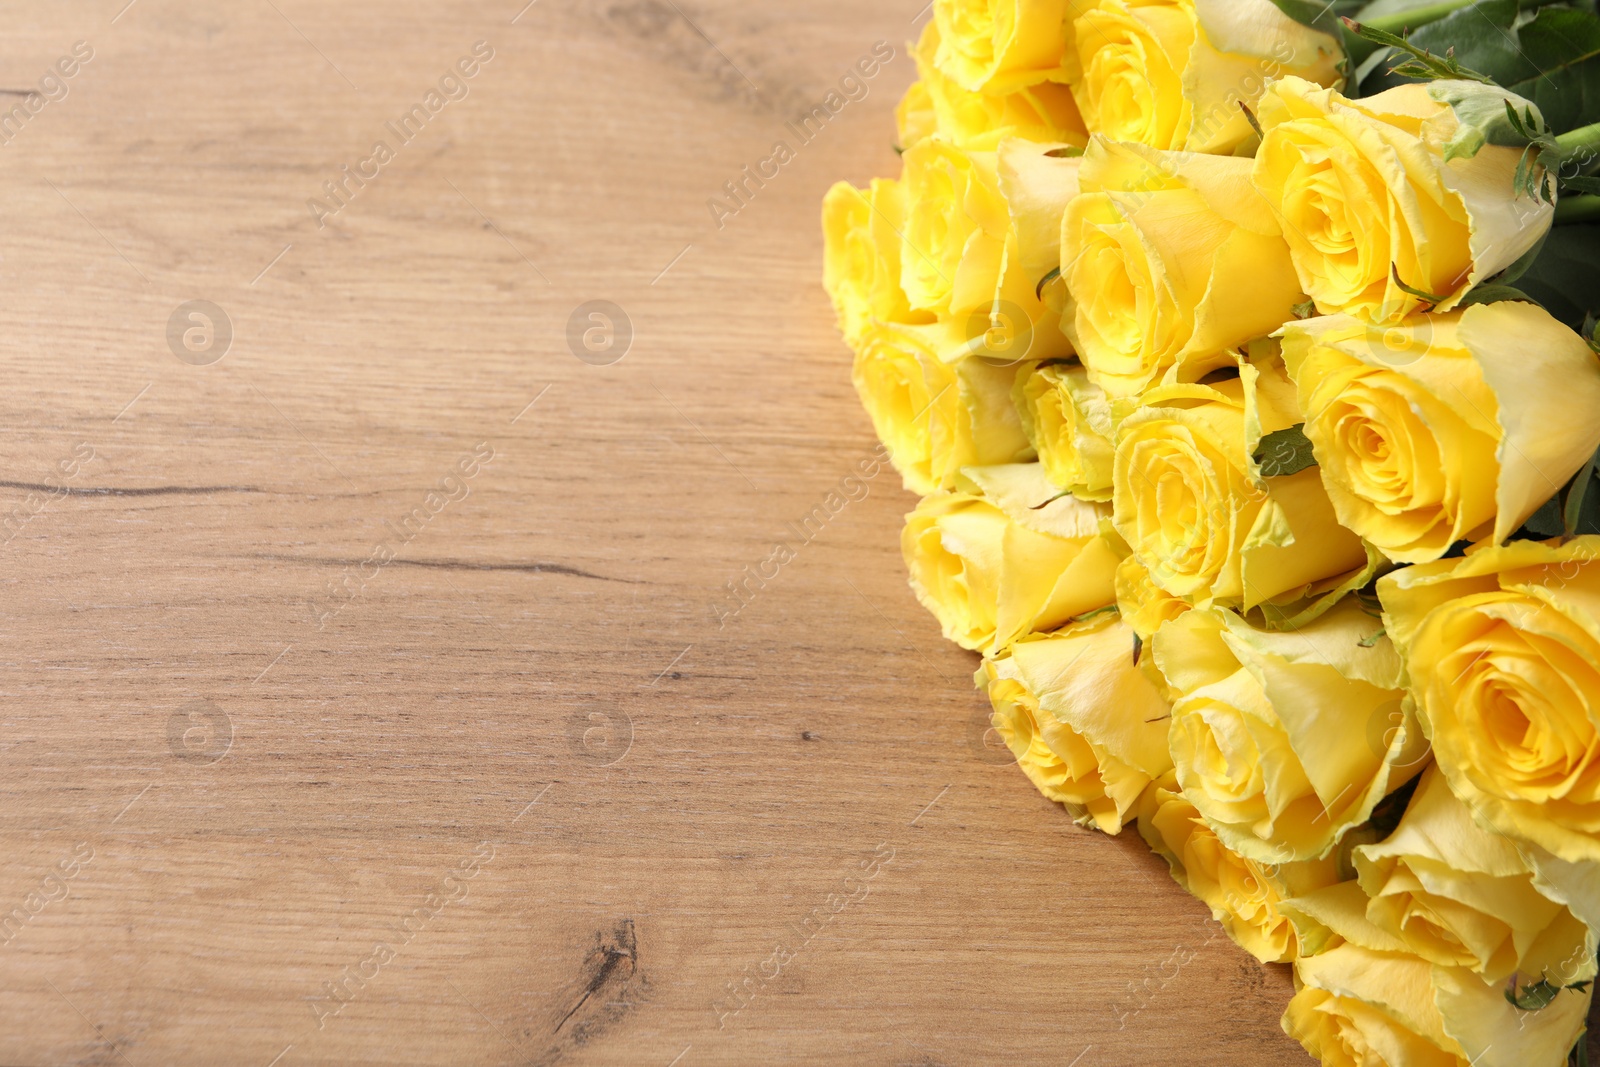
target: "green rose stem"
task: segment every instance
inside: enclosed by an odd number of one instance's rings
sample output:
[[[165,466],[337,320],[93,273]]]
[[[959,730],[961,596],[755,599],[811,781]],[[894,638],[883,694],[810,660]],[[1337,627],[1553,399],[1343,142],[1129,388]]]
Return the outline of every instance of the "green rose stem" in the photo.
[[[1398,34],[1440,19],[1456,11],[1473,5],[1479,0],[1442,0],[1437,3],[1418,7],[1396,14],[1364,18],[1360,20],[1363,25]],[[1523,0],[1518,7],[1525,9],[1536,8],[1557,0]]]
[[[1553,222],[1557,224],[1564,224],[1600,221],[1600,195],[1563,196],[1556,206]]]
[[[1556,137],[1556,142],[1564,162],[1577,158],[1586,166],[1600,158],[1600,122],[1571,130]]]
[[[1563,164],[1573,162],[1578,163],[1577,174],[1592,169],[1592,164],[1600,159],[1600,122],[1566,132],[1555,138]],[[1557,205],[1553,221],[1557,224],[1595,221],[1600,219],[1600,195],[1569,195],[1561,198]],[[1564,165],[1561,172],[1567,177],[1566,170]]]

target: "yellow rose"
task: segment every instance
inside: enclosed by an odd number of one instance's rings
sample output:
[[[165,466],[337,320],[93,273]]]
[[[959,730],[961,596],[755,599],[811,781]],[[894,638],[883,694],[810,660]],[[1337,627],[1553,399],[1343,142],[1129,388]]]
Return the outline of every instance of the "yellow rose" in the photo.
[[[1583,340],[1536,305],[1515,301],[1470,306],[1459,312],[1418,316],[1387,328],[1368,326],[1346,315],[1290,323],[1285,330],[1284,355],[1306,417],[1304,432],[1311,442],[1338,519],[1399,563],[1435,560],[1458,541],[1486,536],[1502,541],[1547,500],[1600,448],[1600,364]]]
[[[939,40],[933,59],[941,71],[959,86],[972,92],[1007,93],[1046,81],[1066,82],[1070,72],[1062,65],[1068,61],[1067,44],[1071,21],[1089,0],[933,0],[934,20]]]
[[[1111,499],[1113,446],[1112,406],[1102,390],[1089,381],[1086,370],[1078,364],[1050,363],[1027,369],[1017,375],[1014,398],[1024,430],[1039,456],[1045,475],[1057,486],[1085,500],[1106,501]]]
[[[1278,633],[1254,628],[1229,611],[1191,611],[1163,625],[1152,639],[1153,655],[1174,696],[1169,745],[1182,789],[1227,847],[1260,862],[1286,862],[1326,856],[1346,830],[1365,822],[1380,799],[1421,771],[1427,746],[1413,717],[1403,707],[1401,659],[1385,638],[1363,647],[1381,628],[1352,597],[1294,632]]]
[[[1309,600],[1311,610],[1368,581],[1375,564],[1357,536],[1339,526],[1316,471],[1309,469],[1288,476],[1264,478],[1253,456],[1262,435],[1298,423],[1292,387],[1278,362],[1267,360],[1259,367],[1243,362],[1238,378],[1207,384],[1156,387],[1118,424],[1113,471],[1114,525],[1159,587],[1198,606],[1219,605],[1295,613],[1288,603]]]
[[[1119,565],[1115,579],[1117,600],[1122,616],[1143,641],[1148,642],[1164,623],[1178,617],[1192,608],[1187,602],[1159,588],[1151,579],[1149,572],[1135,555],[1129,554]]]
[[[1171,769],[1166,740],[1167,703],[1132,659],[1133,633],[1112,613],[1106,613],[1048,634],[1028,636],[985,662],[975,678],[991,700],[994,725],[1031,781],[1048,799],[1066,805],[1078,820],[1111,834],[1118,833],[1151,780]]]
[[[938,22],[929,22],[912,52],[919,78],[902,103],[902,113],[898,113],[903,148],[934,132],[958,147],[968,150],[994,150],[1002,140],[1014,137],[1037,142],[1065,142],[1082,147],[1088,137],[1069,86],[1044,80],[1006,93],[975,92],[962,87],[936,65],[940,42]]]
[[[1371,923],[1403,942],[1408,949],[1433,963],[1467,968],[1493,984],[1518,974],[1523,986],[1545,979],[1562,986],[1595,977],[1596,940],[1591,930],[1565,905],[1565,892],[1547,883],[1509,839],[1480,828],[1435,767],[1428,767],[1397,829],[1381,843],[1357,846],[1353,854],[1361,888],[1367,893],[1366,916]]]
[[[1270,78],[1293,74],[1328,85],[1339,84],[1343,52],[1335,39],[1291,20],[1269,0],[1103,0],[1075,21],[1075,46],[1082,72],[1073,85],[1089,129],[1110,139],[1159,148],[1226,154],[1238,150],[1254,136],[1240,105],[1253,106]]]
[[[1486,144],[1469,157],[1460,145],[1465,130],[1455,107],[1443,102],[1459,83],[1408,84],[1356,101],[1294,77],[1272,83],[1261,102],[1259,120],[1265,133],[1255,164],[1254,180],[1283,223],[1301,285],[1324,313],[1346,312],[1368,321],[1392,322],[1432,303],[1447,311],[1476,284],[1510,266],[1539,241],[1550,225],[1554,209],[1543,201],[1515,194],[1514,183],[1522,149]],[[1503,121],[1502,97],[1521,106],[1532,106],[1501,90],[1479,87],[1494,95]],[[1405,292],[1394,278],[1408,286],[1441,299],[1432,302]]]
[[[841,181],[830,188],[823,201],[824,263],[824,286],[834,304],[841,333],[853,347],[873,321],[900,323],[928,322],[933,317],[925,313],[912,313],[900,283],[900,228],[904,225],[905,204],[903,187],[894,180],[873,179],[867,192]]]
[[[1293,863],[1265,864],[1243,857],[1225,846],[1177,786],[1171,772],[1145,792],[1137,815],[1139,830],[1153,851],[1165,858],[1176,881],[1210,908],[1213,916],[1235,942],[1263,963],[1292,962],[1298,955],[1298,943],[1293,926],[1277,907],[1283,899],[1339,882],[1341,870],[1337,856]]]
[[[908,517],[902,536],[902,549],[916,596],[939,621],[946,638],[964,647],[989,654],[1002,650],[1027,633],[1054,630],[1082,614],[1113,603],[1117,554],[1099,533],[1105,508],[1063,497],[1039,509],[1037,505],[1057,495],[1034,463],[964,470],[965,490],[926,497]]]
[[[1478,818],[1502,833],[1530,841],[1566,861],[1600,861],[1600,536],[1582,536],[1565,543],[1515,541],[1502,546],[1482,545],[1465,556],[1401,569],[1381,579],[1378,586],[1388,631],[1406,658],[1416,708],[1438,764],[1454,791]]]
[[[1011,463],[1031,458],[1032,453],[1011,397],[1018,368],[975,357],[945,358],[963,344],[960,332],[949,322],[918,326],[878,322],[868,327],[860,340],[852,375],[857,392],[907,489],[924,495],[952,485],[963,466]]]
[[[1356,882],[1344,882],[1284,902],[1281,909],[1294,920],[1304,952],[1295,965],[1297,990],[1282,1021],[1284,1030],[1324,1063],[1346,1067],[1559,1067],[1583,1031],[1591,992],[1565,989],[1540,1011],[1523,1012],[1506,1001],[1504,984],[1487,982],[1465,967],[1431,964],[1367,918],[1368,900]]]
[[[1270,209],[1250,184],[1250,160],[1153,150],[1136,145],[1113,143],[1093,137],[1078,172],[1082,194],[1069,204],[1060,227],[1061,270],[1076,307],[1064,328],[1094,380],[1114,396],[1136,395],[1160,378],[1190,381],[1229,362],[1234,348],[1279,329],[1303,297],[1292,270],[1288,246]]]
[[[1582,1033],[1590,994],[1563,993],[1548,1007],[1536,1013],[1521,1013],[1505,1001],[1500,987],[1487,986],[1465,970],[1434,967],[1414,955],[1374,951],[1348,941],[1331,950],[1296,962],[1297,991],[1282,1019],[1283,1030],[1323,1064],[1338,1067],[1555,1067],[1565,1064],[1567,1052]]]

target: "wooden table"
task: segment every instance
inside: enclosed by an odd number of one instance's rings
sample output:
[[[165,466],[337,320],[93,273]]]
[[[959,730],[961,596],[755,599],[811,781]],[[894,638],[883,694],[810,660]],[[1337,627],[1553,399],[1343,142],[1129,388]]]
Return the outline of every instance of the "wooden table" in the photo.
[[[4,318],[0,795],[0,1064],[978,1064],[1303,1064],[1276,1024],[1291,982],[1236,950],[1138,842],[1079,831],[987,743],[971,657],[945,644],[906,588],[896,536],[912,500],[887,473],[831,511],[827,498],[873,446],[820,285],[818,203],[829,182],[894,172],[892,107],[913,73],[903,47],[920,15],[910,4],[546,0],[466,3],[144,0],[5,5],[0,128]],[[896,57],[807,144],[788,127],[882,39]],[[795,156],[731,213],[707,204],[782,139]],[[796,555],[739,601],[728,593],[787,539]]]

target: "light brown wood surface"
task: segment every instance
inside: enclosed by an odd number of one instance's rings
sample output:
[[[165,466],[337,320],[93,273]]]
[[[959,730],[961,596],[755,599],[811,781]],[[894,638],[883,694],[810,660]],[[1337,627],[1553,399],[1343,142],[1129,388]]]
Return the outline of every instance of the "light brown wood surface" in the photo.
[[[881,474],[735,616],[726,592],[873,449],[820,282],[819,198],[831,181],[894,173],[892,106],[914,73],[902,43],[920,26],[913,4],[613,0],[500,0],[0,3],[0,104],[10,107],[83,40],[94,56],[1,146],[0,519],[0,848],[0,1064],[871,1064],[1302,1064],[1276,1024],[1291,985],[1235,949],[1132,834],[1115,841],[1076,828],[985,741],[971,657],[947,645],[905,586],[897,535],[912,498]],[[593,366],[568,349],[568,316],[597,298],[625,308],[635,336],[620,361]],[[815,105],[881,39],[896,56],[813,142],[800,147],[783,123]],[[189,300],[213,301],[233,325],[227,354],[204,366],[176,358],[168,321]],[[494,56],[409,144],[386,130],[482,39]],[[783,138],[798,154],[719,230],[705,201]],[[320,229],[306,202],[379,140],[395,157]],[[476,446],[494,453],[449,499],[428,496]],[[364,566],[383,542],[395,559]]]

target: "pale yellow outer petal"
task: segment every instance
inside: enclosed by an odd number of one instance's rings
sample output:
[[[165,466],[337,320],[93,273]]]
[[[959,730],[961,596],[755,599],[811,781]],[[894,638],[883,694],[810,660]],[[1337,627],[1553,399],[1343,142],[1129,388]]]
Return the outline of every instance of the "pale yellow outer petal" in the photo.
[[[1025,684],[1008,651],[986,658],[974,679],[989,697],[993,711],[991,722],[1016,759],[1019,767],[1046,798],[1064,805],[1079,823],[1091,824],[1110,835],[1120,833],[1125,819],[1149,783],[1148,776],[1090,742],[1067,724],[1041,708],[1037,697]],[[1045,641],[1060,641],[1055,634]]]
[[[853,382],[878,434],[908,489],[923,495],[953,485],[962,466],[1009,463],[1030,458],[1032,451],[1011,396],[1019,366],[997,365],[981,358],[948,358],[964,344],[959,330],[948,321],[922,326],[876,322],[863,331],[853,368]]]
[[[1356,847],[1354,857],[1362,888],[1372,898],[1367,907],[1368,919],[1403,940],[1409,949],[1436,964],[1467,967],[1488,982],[1499,982],[1517,973],[1527,985],[1546,976],[1559,976],[1561,985],[1594,975],[1595,940],[1591,931],[1568,911],[1557,896],[1542,893],[1534,870],[1513,840],[1481,828],[1451,791],[1446,778],[1433,766],[1424,775],[1396,830],[1383,842]]]
[[[1382,638],[1363,648],[1380,627],[1349,598],[1295,632],[1277,633],[1248,626],[1232,612],[1192,611],[1164,624],[1153,637],[1154,658],[1172,690],[1174,705],[1170,742],[1180,784],[1225,845],[1250,858],[1266,863],[1319,858],[1331,853],[1346,830],[1365,821],[1382,797],[1420,771],[1426,757],[1422,734],[1403,703],[1399,658]]]
[[[1013,139],[1000,142],[997,152],[999,179],[1018,239],[1019,265],[1035,285],[1060,264],[1060,222],[1069,202],[1078,195],[1080,158],[1051,158],[1045,153],[1068,147],[1060,142],[1038,143]]]
[[[1501,542],[1514,531],[1546,500],[1552,497],[1600,447],[1600,361],[1579,336],[1536,305],[1513,301],[1467,307],[1458,324],[1458,338],[1478,363],[1484,379],[1498,401],[1496,415],[1503,433],[1497,453],[1500,466],[1494,539]]]
[[[1336,857],[1299,863],[1261,864],[1237,854],[1224,845],[1180,791],[1171,772],[1154,782],[1141,800],[1138,815],[1139,831],[1153,850],[1165,858],[1176,881],[1206,904],[1231,938],[1263,963],[1293,961],[1299,954],[1299,942],[1293,926],[1279,908],[1285,898],[1332,884],[1339,880],[1339,863]]]
[[[1387,1067],[1468,1067],[1459,1044],[1447,1035],[1443,1020],[1432,996],[1433,967],[1415,956],[1372,951],[1351,942],[1303,959],[1296,964],[1296,975],[1304,987],[1294,998],[1284,1018],[1285,1031],[1303,1042],[1317,1032],[1315,1013],[1342,1015],[1350,1032],[1344,1038],[1352,1046],[1375,1057],[1364,1062],[1346,1053],[1347,1064],[1381,1064]],[[1332,1063],[1342,1062],[1330,1056],[1331,1048],[1317,1049]],[[1317,992],[1337,998],[1337,1002],[1329,1005]]]
[[[1133,633],[1114,613],[1068,627],[1056,634],[1020,641],[1012,647],[1012,657],[1019,673],[1044,709],[1112,756],[1140,772],[1148,780],[1166,773],[1172,766],[1166,743],[1167,704],[1132,660]]]
[[[911,147],[938,130],[938,119],[931,94],[926,83],[920,79],[909,86],[896,107],[895,114],[899,145],[902,149]]]
[[[1432,972],[1434,998],[1446,1032],[1463,1050],[1473,1067],[1531,1067],[1542,1063],[1560,1067],[1567,1062],[1567,1054],[1584,1031],[1593,989],[1583,991],[1563,990],[1548,1007],[1534,1013],[1522,1013],[1507,1002],[1501,986],[1486,984],[1465,968],[1435,967]]]
[[[902,549],[915,595],[939,621],[946,638],[966,648],[992,655],[1030,633],[1054,630],[1071,622],[1075,617],[1114,603],[1118,552],[1100,535],[1098,517],[1105,509],[1069,499],[1055,502],[1041,515],[1026,513],[1025,524],[1007,515],[1022,508],[1016,493],[1029,478],[1010,467],[991,478],[981,469],[967,469],[963,483],[971,488],[983,480],[1000,490],[994,503],[975,492],[951,492],[926,497],[908,517],[902,535]]]

